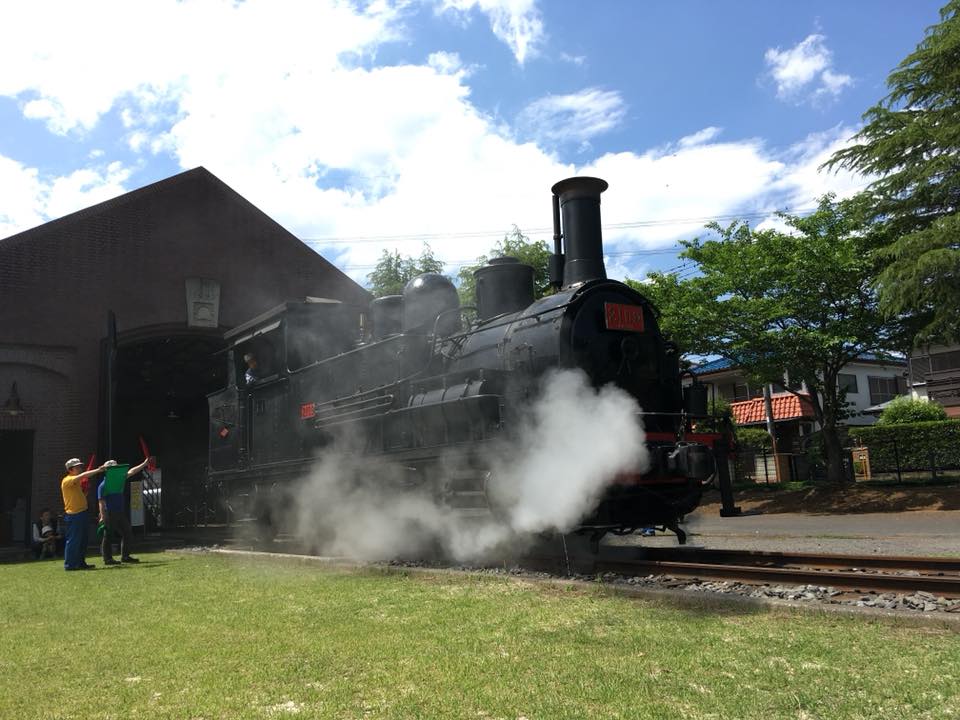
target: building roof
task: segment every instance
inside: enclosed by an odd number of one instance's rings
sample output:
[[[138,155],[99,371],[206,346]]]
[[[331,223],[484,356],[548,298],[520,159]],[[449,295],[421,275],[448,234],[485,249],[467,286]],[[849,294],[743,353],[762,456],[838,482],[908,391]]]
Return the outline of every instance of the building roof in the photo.
[[[343,294],[360,303],[368,303],[371,297],[368,292],[338,268],[205,168],[201,166],[158,181],[10,236],[0,239],[0,267],[8,269],[14,265],[10,259],[25,248],[43,242],[56,244],[59,240],[58,233],[74,231],[82,221],[98,222],[110,217],[110,213],[116,209],[126,207],[136,207],[140,201],[185,187],[211,188],[229,203],[248,208],[258,217],[264,226],[274,229],[277,238],[286,241],[288,247],[296,248],[293,252],[298,254],[303,264],[327,282],[333,282],[341,289]]]
[[[771,396],[772,409],[775,422],[787,421],[797,419],[813,419],[814,415],[810,396],[806,394],[796,395],[792,393],[778,393]],[[766,414],[764,404],[764,399],[761,397],[743,401],[731,403],[730,407],[737,425],[745,425],[762,423],[766,422]]]
[[[691,372],[699,376],[737,368],[739,364],[727,358],[720,358],[709,361],[691,367]],[[873,353],[865,353],[860,355],[850,363],[873,363],[891,366],[906,366],[906,359],[898,356],[891,356],[885,359]]]
[[[693,366],[690,370],[695,374],[700,375],[736,367],[732,360],[725,358],[720,358],[715,360],[710,361]]]

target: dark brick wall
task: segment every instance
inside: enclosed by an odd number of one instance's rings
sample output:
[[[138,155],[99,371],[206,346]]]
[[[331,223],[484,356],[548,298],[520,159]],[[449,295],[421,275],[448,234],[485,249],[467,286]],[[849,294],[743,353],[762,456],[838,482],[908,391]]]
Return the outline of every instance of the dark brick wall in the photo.
[[[186,278],[201,277],[220,282],[220,329],[230,328],[281,302],[313,295],[364,303],[369,297],[359,286],[204,169],[199,168],[0,241],[0,405],[7,396],[11,383],[16,380],[27,416],[0,417],[0,429],[35,429],[32,509],[45,505],[62,509],[57,482],[63,473],[63,461],[72,454],[86,458],[98,444],[100,343],[105,334],[108,308],[116,311],[120,341],[155,326],[187,327]]]

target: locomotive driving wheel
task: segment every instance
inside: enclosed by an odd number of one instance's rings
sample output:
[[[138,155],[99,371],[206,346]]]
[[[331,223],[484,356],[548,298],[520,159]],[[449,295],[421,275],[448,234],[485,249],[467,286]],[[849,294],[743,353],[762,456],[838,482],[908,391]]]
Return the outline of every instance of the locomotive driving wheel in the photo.
[[[459,467],[442,467],[438,469],[435,485],[435,496],[438,503],[454,512],[458,518],[468,521],[485,521],[495,518],[494,506],[491,502],[488,491],[491,474],[487,469],[468,466]]]

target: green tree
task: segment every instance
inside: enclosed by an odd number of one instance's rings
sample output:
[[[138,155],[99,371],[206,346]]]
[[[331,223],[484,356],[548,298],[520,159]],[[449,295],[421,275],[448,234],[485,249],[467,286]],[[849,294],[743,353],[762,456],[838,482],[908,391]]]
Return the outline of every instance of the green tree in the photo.
[[[874,218],[879,222],[889,241],[881,254],[887,263],[877,279],[883,309],[891,313],[910,313],[918,325],[919,339],[960,339],[960,175],[960,0],[951,0],[941,11],[941,22],[927,30],[926,37],[887,78],[889,94],[864,114],[865,127],[854,137],[856,143],[836,153],[825,165],[832,168],[844,167],[878,177],[866,191]]]
[[[397,250],[391,251],[384,249],[375,269],[367,276],[369,283],[369,289],[375,297],[381,297],[387,295],[400,294],[408,281],[421,274],[428,273],[441,273],[444,267],[444,263],[435,257],[429,244],[424,243],[422,251],[419,257],[401,256]]]
[[[920,422],[948,420],[946,412],[942,405],[936,402],[918,399],[907,396],[899,396],[890,401],[884,409],[877,421],[876,425],[899,425]]]
[[[682,280],[675,274],[652,273],[648,283],[637,286],[661,310],[660,326],[687,352],[725,357],[738,365],[749,377],[763,383],[784,383],[785,372],[793,386],[803,380],[810,391],[815,418],[822,425],[829,480],[843,480],[839,423],[846,415],[846,393],[838,387],[837,376],[843,367],[863,353],[883,354],[890,348],[900,347],[899,328],[891,324],[880,311],[873,283],[876,275],[875,250],[879,240],[865,221],[862,200],[836,202],[829,194],[820,200],[818,210],[807,217],[780,215],[789,230],[754,230],[740,221],[725,227],[710,225],[720,239],[684,241],[681,256],[696,263],[699,274]]]
[[[507,256],[514,257],[534,268],[534,285],[535,299],[552,293],[552,288],[550,284],[548,267],[551,251],[545,241],[541,240],[532,241],[515,225],[491,250],[489,254],[478,257],[475,264],[461,267],[458,275],[461,304],[473,306],[476,302],[474,271],[487,262],[489,258]]]

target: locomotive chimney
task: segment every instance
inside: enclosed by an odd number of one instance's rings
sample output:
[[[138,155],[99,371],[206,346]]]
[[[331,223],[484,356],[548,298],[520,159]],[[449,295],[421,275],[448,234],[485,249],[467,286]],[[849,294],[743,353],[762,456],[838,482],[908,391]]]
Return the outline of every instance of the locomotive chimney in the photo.
[[[603,255],[600,208],[600,194],[608,188],[608,184],[602,179],[590,177],[572,177],[556,183],[551,189],[561,209],[564,253],[562,262],[564,287],[589,280],[606,278]]]

